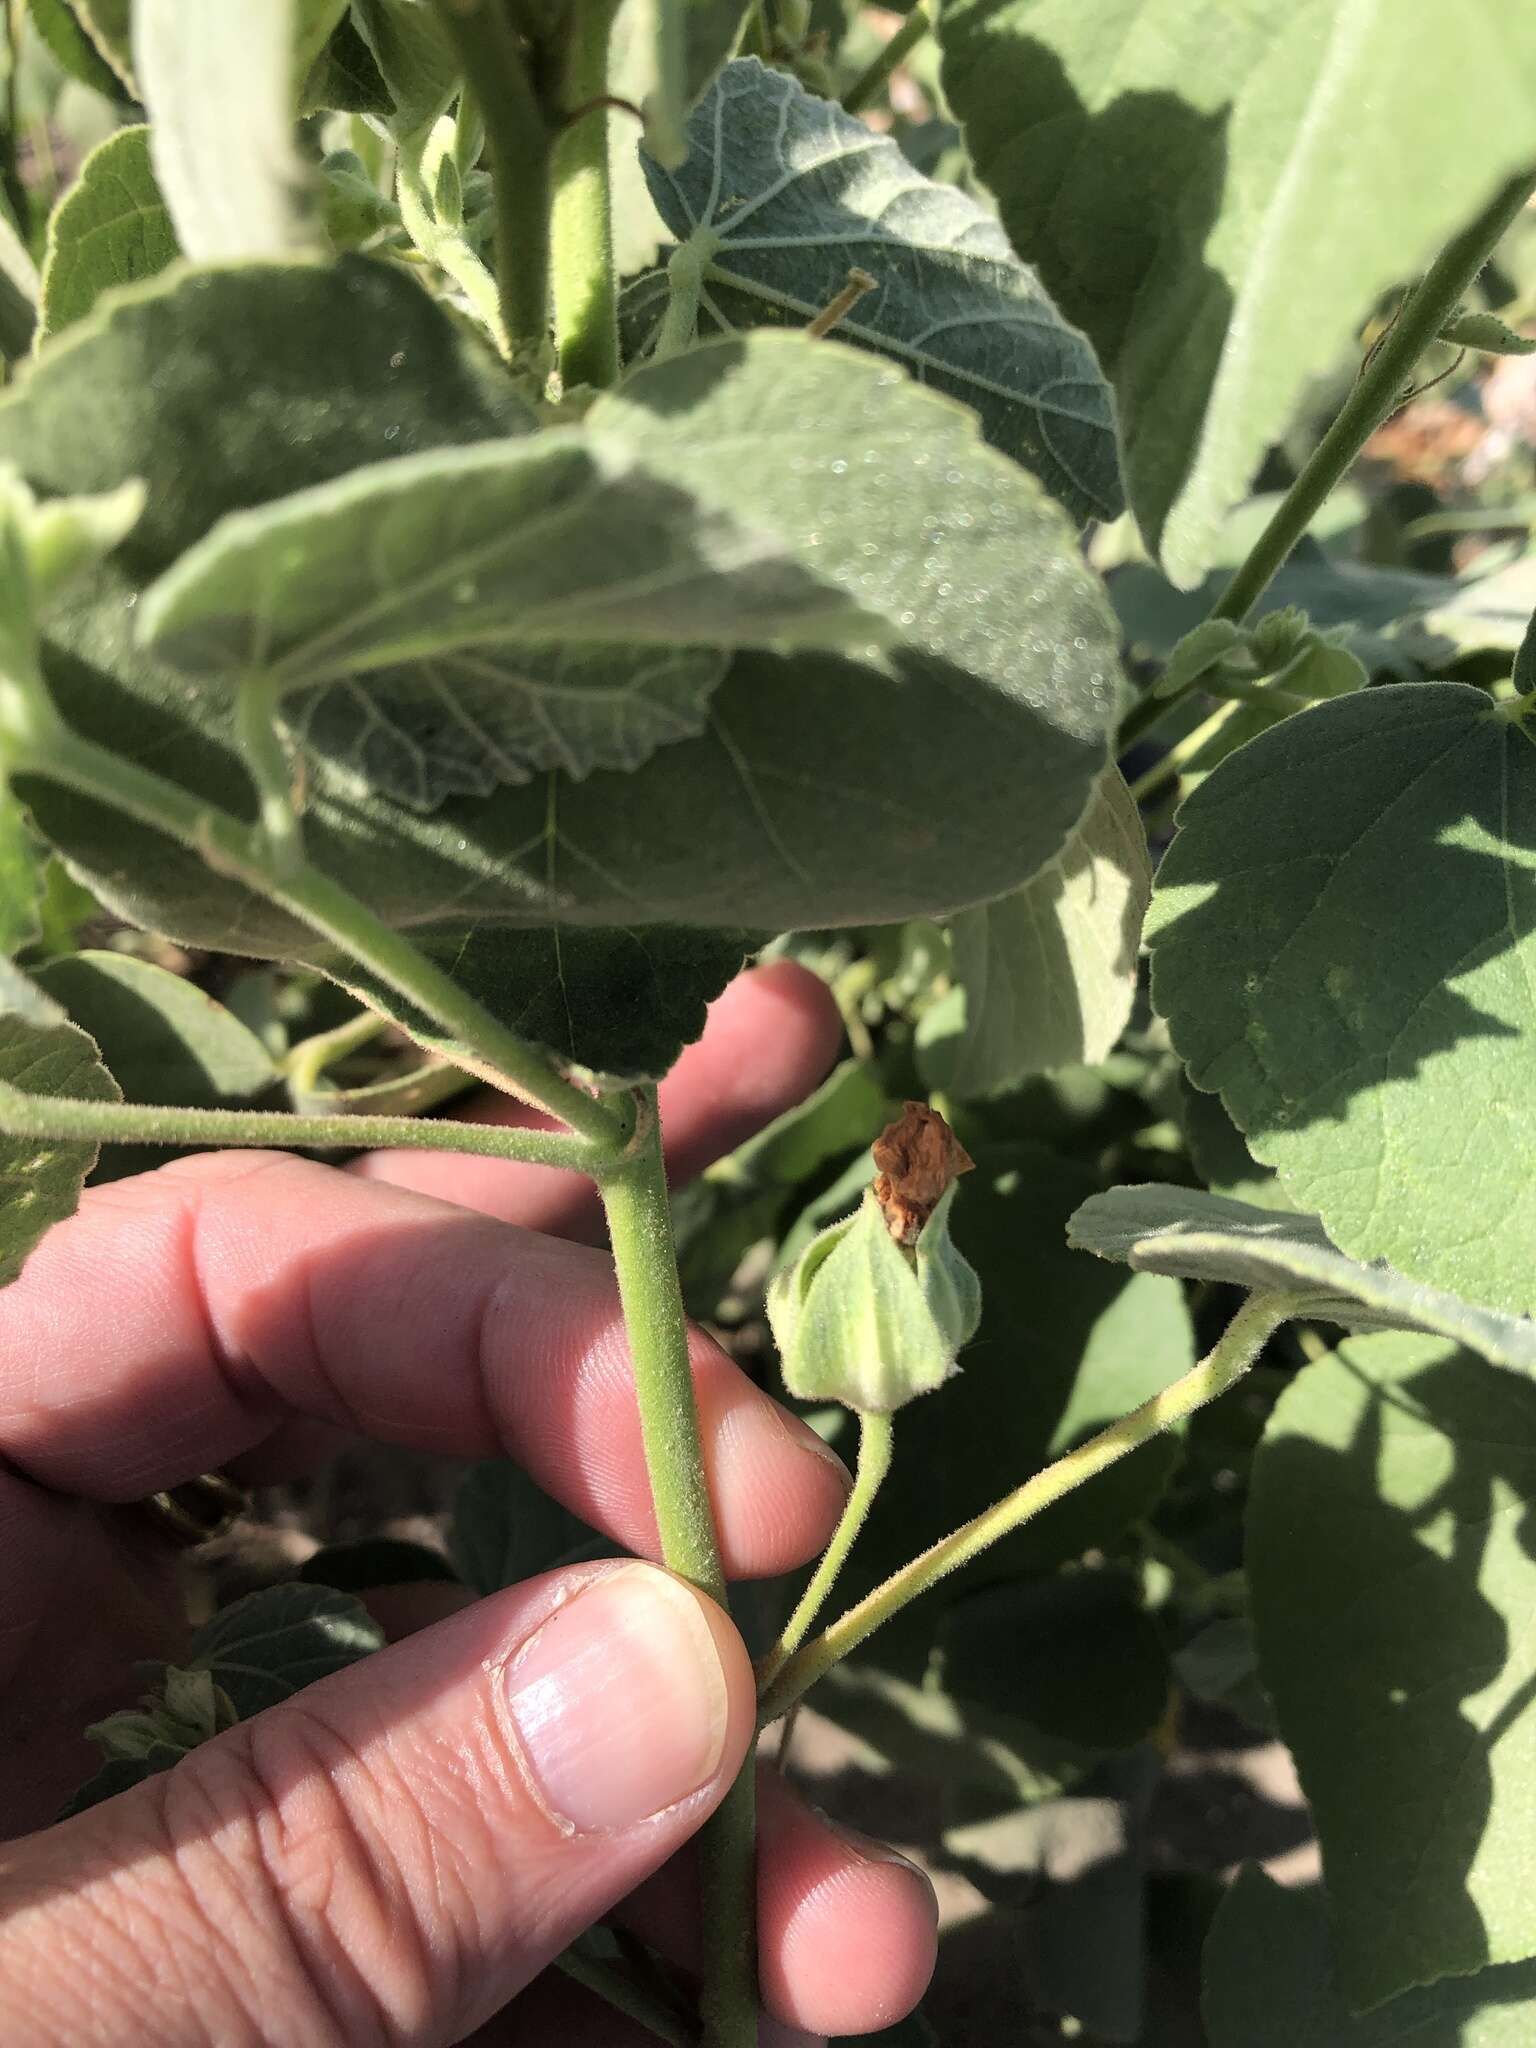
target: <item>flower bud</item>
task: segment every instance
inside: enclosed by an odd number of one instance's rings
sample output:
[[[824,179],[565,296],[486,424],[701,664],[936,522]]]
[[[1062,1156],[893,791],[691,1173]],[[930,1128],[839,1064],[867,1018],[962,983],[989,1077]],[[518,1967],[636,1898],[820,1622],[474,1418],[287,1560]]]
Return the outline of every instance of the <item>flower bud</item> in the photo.
[[[954,1194],[953,1176],[972,1165],[942,1119],[922,1105],[908,1104],[905,1116],[875,1145],[876,1164],[882,1169],[854,1216],[828,1227],[770,1287],[767,1306],[787,1389],[804,1400],[836,1400],[858,1411],[889,1413],[953,1375],[957,1353],[974,1333],[980,1314],[980,1281],[950,1239],[948,1217]]]

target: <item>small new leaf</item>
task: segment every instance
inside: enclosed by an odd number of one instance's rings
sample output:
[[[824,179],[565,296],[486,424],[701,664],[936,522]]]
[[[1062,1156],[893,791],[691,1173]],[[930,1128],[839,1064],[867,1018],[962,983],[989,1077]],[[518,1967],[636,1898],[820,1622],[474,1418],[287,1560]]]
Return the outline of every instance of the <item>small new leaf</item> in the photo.
[[[1536,351],[1536,339],[1519,333],[1490,311],[1462,311],[1449,320],[1440,331],[1440,339],[1448,343],[1500,356],[1524,356]]]

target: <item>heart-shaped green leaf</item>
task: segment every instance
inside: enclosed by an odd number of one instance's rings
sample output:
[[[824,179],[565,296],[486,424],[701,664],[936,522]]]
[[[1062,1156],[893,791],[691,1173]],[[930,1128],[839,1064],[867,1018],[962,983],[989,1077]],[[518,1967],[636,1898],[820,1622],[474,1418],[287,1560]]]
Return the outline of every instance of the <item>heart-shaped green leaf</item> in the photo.
[[[1059,315],[1033,272],[1020,263],[991,215],[959,188],[925,179],[897,146],[832,104],[807,93],[792,76],[747,59],[729,64],[689,119],[687,159],[675,170],[645,159],[652,195],[667,226],[704,264],[701,333],[809,322],[845,288],[851,268],[861,268],[876,284],[836,325],[840,338],[894,357],[922,381],[976,408],[988,439],[1034,471],[1079,519],[1113,516],[1122,506],[1113,405],[1090,344]],[[627,294],[625,316],[638,341],[655,333],[669,295],[665,273],[656,273]]]
[[[270,1086],[276,1077],[272,1059],[257,1037],[227,1009],[185,978],[130,955],[86,949],[50,963],[39,970],[35,980],[96,1043],[127,1100],[141,1104],[203,1107],[240,1106]]]
[[[184,1656],[187,1667],[208,1671],[244,1720],[290,1697],[293,1693],[383,1647],[384,1633],[357,1598],[327,1587],[292,1582],[251,1593],[218,1612],[195,1633]]]
[[[7,963],[0,961],[0,1092],[101,1101],[120,1101],[120,1090],[101,1062],[95,1044],[69,1021],[62,1009]],[[74,1212],[85,1179],[97,1159],[94,1143],[0,1136],[0,1287],[16,1279],[28,1255],[49,1228]]]
[[[1147,927],[1155,1000],[1196,1085],[1219,1093],[1258,1159],[1278,1169],[1294,1206],[1317,1211],[1335,1244],[1360,1259],[1386,1258],[1408,1275],[1518,1313],[1536,1308],[1536,1182],[1528,1168],[1536,1143],[1536,1094],[1527,1053],[1536,1025],[1536,752],[1520,719],[1465,684],[1383,686],[1320,705],[1262,735],[1221,764],[1179,812],[1179,833],[1162,866]]]
[[[1115,1188],[1089,1199],[1073,1214],[1068,1229],[1069,1243],[1137,1270],[1294,1295],[1296,1317],[1315,1317],[1361,1331],[1418,1331],[1450,1338],[1492,1362],[1529,1374],[1536,1373],[1536,1323],[1473,1305],[1381,1265],[1365,1265],[1342,1254],[1329,1240],[1317,1219],[1159,1183]]]
[[[1386,1336],[1348,1342],[1303,1370],[1277,1404],[1255,1462],[1245,1544],[1262,1677],[1294,1755],[1320,1836],[1339,1976],[1348,2004],[1360,2011],[1407,1993],[1430,2015],[1438,2004],[1412,1988],[1536,1955],[1536,1900],[1526,1882],[1536,1770],[1536,1642],[1529,1623],[1536,1599],[1529,1512],[1536,1493],[1536,1386],[1424,1337]],[[1454,2030],[1361,2038],[1465,2039]]]

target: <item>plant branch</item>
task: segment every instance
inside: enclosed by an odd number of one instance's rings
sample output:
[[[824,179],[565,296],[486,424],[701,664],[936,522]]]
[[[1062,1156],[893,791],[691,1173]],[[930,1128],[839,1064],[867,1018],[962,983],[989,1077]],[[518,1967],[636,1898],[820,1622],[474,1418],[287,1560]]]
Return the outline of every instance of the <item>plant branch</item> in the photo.
[[[940,1541],[886,1581],[787,1662],[762,1700],[762,1723],[776,1719],[843,1658],[915,1598],[1139,1446],[1225,1392],[1247,1371],[1272,1333],[1293,1310],[1294,1296],[1263,1292],[1249,1297],[1211,1352],[1181,1379],[1037,1474],[998,1503]]]
[[[817,1568],[777,1642],[758,1664],[759,1692],[766,1692],[792,1654],[799,1649],[832,1589],[890,1467],[893,1435],[893,1415],[871,1412],[860,1414],[860,1438],[854,1485],[837,1526]]]
[[[842,102],[845,111],[854,114],[861,112],[877,98],[906,56],[933,28],[933,17],[925,0],[917,0],[902,25],[844,95]]]
[[[39,1140],[258,1148],[355,1149],[402,1148],[461,1153],[591,1171],[592,1146],[569,1134],[405,1116],[340,1114],[304,1116],[277,1111],[251,1111],[152,1106],[36,1095],[0,1082],[0,1133]]]
[[[628,1158],[599,1176],[633,1365],[642,1433],[664,1563],[725,1606],[727,1595],[704,1467],[688,1343],[662,1155],[656,1091],[638,1090],[640,1122]],[[704,2048],[756,2048],[754,1765],[751,1758],[700,1837],[703,1866]]]
[[[9,772],[53,781],[112,807],[201,856],[214,869],[235,878],[343,950],[460,1042],[496,1085],[556,1117],[589,1145],[589,1164],[617,1154],[629,1136],[624,1118],[559,1075],[538,1050],[511,1032],[439,968],[341,886],[308,865],[281,877],[272,871],[264,834],[136,764],[92,743],[55,721],[33,745],[29,731],[14,724],[6,735]]]
[[[696,2048],[696,2037],[687,2031],[673,2013],[651,1993],[615,1968],[571,1948],[556,1959],[556,1966],[564,1975],[627,2016],[670,2048]]]
[[[549,175],[552,135],[531,80],[508,9],[498,0],[436,0],[438,11],[454,41],[483,120],[495,189],[495,265],[501,322],[514,358],[539,359],[547,345],[549,330]]]
[[[555,141],[552,159],[551,239],[556,342],[563,385],[612,386],[619,374],[617,287],[614,267],[609,152],[608,56],[617,0],[573,0],[565,27],[562,105],[569,118]]]
[[[1524,173],[1504,186],[1466,229],[1451,241],[1405,299],[1394,322],[1366,361],[1350,395],[1208,615],[1241,623],[1252,611],[1332,491],[1344,477],[1372,434],[1398,408],[1414,367],[1470,289],[1501,238],[1536,189],[1536,174]],[[1124,749],[1159,725],[1188,690],[1138,701],[1122,724],[1119,744]]]

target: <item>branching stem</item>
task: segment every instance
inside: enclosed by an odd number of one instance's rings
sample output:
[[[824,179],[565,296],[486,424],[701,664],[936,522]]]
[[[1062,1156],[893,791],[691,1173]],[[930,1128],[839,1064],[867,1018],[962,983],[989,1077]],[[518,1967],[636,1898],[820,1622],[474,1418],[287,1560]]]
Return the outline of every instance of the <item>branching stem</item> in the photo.
[[[1210,1353],[1181,1379],[1036,1475],[998,1503],[940,1541],[896,1573],[789,1660],[763,1696],[760,1716],[764,1724],[778,1717],[842,1659],[915,1598],[1127,1454],[1226,1391],[1249,1369],[1272,1332],[1293,1312],[1294,1296],[1269,1293],[1251,1295]]]
[[[1466,229],[1451,241],[1407,296],[1392,325],[1368,359],[1349,396],[1208,616],[1240,623],[1251,613],[1329,495],[1344,477],[1371,435],[1398,408],[1414,367],[1470,289],[1501,238],[1536,189],[1536,174],[1524,173],[1504,186]],[[1189,690],[1198,687],[1198,678],[1183,690],[1142,698],[1122,723],[1119,742],[1122,750],[1161,724]]]
[[[758,1664],[759,1691],[767,1691],[788,1659],[799,1649],[831,1591],[863,1525],[892,1461],[893,1416],[873,1412],[860,1414],[859,1447],[854,1485],[838,1524],[818,1566],[777,1642]]]
[[[599,1177],[632,1357],[646,1458],[664,1563],[725,1605],[727,1595],[703,1461],[688,1342],[665,1177],[655,1089],[640,1090],[640,1122],[627,1160]],[[754,1763],[751,1757],[701,1836],[704,1972],[702,2004],[704,2048],[756,2048]]]

